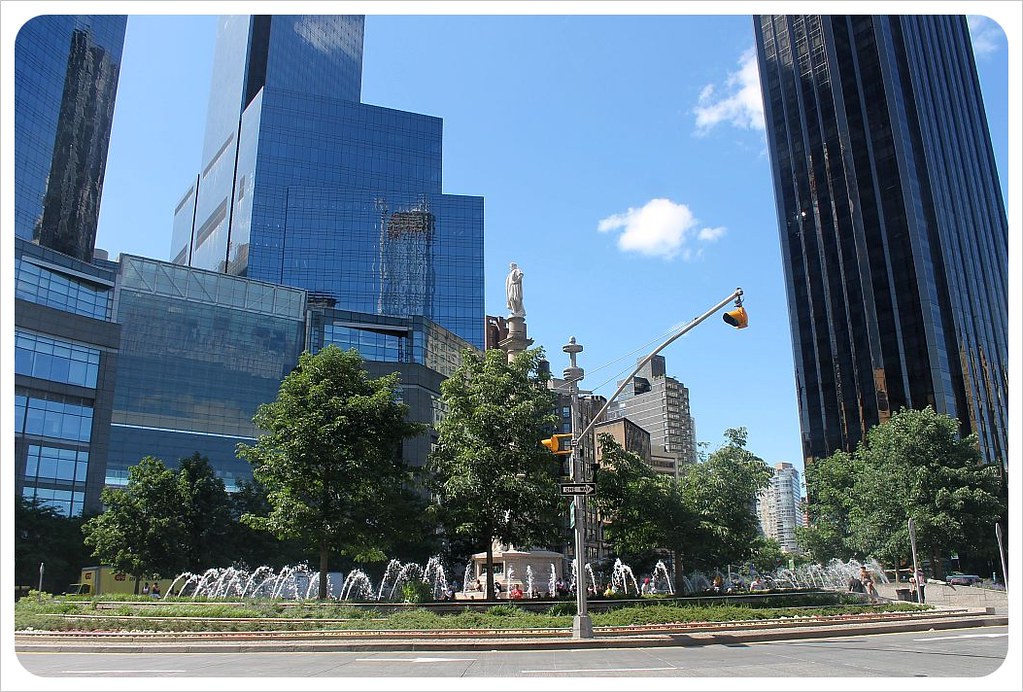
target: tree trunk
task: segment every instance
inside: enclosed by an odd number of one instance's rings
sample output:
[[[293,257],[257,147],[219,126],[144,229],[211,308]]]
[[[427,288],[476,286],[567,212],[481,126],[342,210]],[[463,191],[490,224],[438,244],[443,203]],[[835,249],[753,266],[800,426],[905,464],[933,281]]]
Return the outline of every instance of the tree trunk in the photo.
[[[328,552],[326,539],[320,541],[320,558],[318,600],[325,600],[327,596],[328,574]]]
[[[930,550],[932,578],[937,579],[944,579],[944,573],[942,561],[939,555],[937,548],[933,547]]]
[[[140,595],[141,573],[133,575],[135,580],[134,591],[134,595]]]

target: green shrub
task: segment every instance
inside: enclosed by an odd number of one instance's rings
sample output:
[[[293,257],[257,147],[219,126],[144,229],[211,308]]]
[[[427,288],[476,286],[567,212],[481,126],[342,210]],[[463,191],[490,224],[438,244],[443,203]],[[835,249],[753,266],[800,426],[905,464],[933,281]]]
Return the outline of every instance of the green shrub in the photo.
[[[549,616],[575,616],[577,612],[577,604],[574,602],[561,602],[553,605],[545,612]]]
[[[405,582],[402,586],[402,592],[403,602],[408,603],[422,603],[431,599],[431,588],[429,584],[418,580],[412,580]]]

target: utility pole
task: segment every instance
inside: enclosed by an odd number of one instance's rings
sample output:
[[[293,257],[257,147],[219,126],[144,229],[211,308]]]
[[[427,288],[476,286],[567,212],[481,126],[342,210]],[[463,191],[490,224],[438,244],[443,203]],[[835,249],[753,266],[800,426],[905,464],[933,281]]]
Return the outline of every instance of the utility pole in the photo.
[[[593,635],[592,622],[587,611],[587,601],[585,571],[585,508],[586,500],[585,495],[575,495],[573,500],[574,508],[574,538],[575,548],[577,613],[573,620],[573,639],[591,639]],[[569,355],[570,366],[563,371],[564,378],[570,385],[570,414],[573,443],[570,466],[574,483],[585,482],[584,472],[585,464],[581,454],[581,447],[575,435],[579,427],[579,382],[584,378],[584,370],[577,365],[576,355],[583,350],[582,345],[576,343],[575,337],[571,337],[568,344],[563,347],[563,351]]]
[[[748,325],[748,316],[742,304],[743,289],[737,287],[730,295],[704,313],[687,324],[658,346],[639,363],[590,421],[580,432],[578,392],[578,382],[583,379],[584,371],[577,365],[576,355],[584,349],[572,336],[562,350],[570,356],[570,367],[564,370],[564,377],[570,388],[570,408],[572,435],[571,469],[573,474],[574,493],[575,544],[577,613],[573,621],[573,639],[587,639],[593,637],[592,623],[587,611],[585,580],[585,496],[586,488],[585,477],[585,463],[582,453],[583,442],[596,423],[630,382],[637,372],[658,353],[690,330],[733,301],[736,307],[722,316],[725,323],[738,329],[745,329]],[[558,448],[557,435],[545,441],[555,453]]]

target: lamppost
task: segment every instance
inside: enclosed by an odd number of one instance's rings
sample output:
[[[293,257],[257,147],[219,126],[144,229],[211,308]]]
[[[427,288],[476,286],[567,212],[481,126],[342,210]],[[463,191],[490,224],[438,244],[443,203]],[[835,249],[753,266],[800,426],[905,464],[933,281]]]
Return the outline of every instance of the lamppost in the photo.
[[[1003,582],[1006,592],[1008,591],[1008,578],[1002,531],[1000,523],[995,523],[995,529],[996,537],[998,545],[1003,575]]]
[[[579,494],[573,497],[574,513],[574,547],[576,567],[576,588],[577,612],[573,619],[573,639],[593,638],[592,622],[588,614],[585,583],[585,495]],[[570,421],[573,440],[578,441],[575,433],[578,428],[579,407],[578,402],[579,382],[584,378],[584,370],[577,365],[576,356],[584,348],[576,342],[575,337],[571,337],[568,344],[563,347],[563,351],[569,355],[570,366],[563,371],[563,375],[570,388]],[[570,464],[573,482],[578,483],[585,481],[584,474],[585,465],[578,443],[572,445]]]
[[[580,433],[576,434],[578,403],[578,382],[583,376],[583,370],[576,365],[576,354],[583,350],[583,346],[577,344],[573,336],[563,350],[570,356],[570,367],[565,369],[564,376],[570,386],[570,410],[572,431],[571,466],[574,482],[578,488],[584,481],[584,460],[581,452],[583,440],[640,369],[662,350],[722,308],[734,301],[736,307],[723,315],[724,322],[739,329],[748,327],[748,317],[742,303],[743,289],[737,288],[731,294],[713,307],[681,328],[642,359]],[[585,494],[576,494],[574,499],[576,579],[577,613],[573,621],[573,638],[593,638],[592,624],[587,609],[584,568],[585,510]],[[557,448],[557,435],[549,441],[552,450]]]
[[[913,579],[916,585],[917,593],[917,603],[923,603],[924,599],[924,594],[921,573],[918,566],[915,531],[915,524],[913,518],[908,518],[908,528],[910,540],[913,564]]]

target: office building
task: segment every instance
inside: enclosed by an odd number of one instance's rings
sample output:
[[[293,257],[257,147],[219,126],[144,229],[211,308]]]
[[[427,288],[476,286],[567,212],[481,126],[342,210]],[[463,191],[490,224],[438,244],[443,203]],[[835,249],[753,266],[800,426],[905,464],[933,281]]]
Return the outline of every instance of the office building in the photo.
[[[128,469],[146,456],[155,456],[171,467],[197,451],[206,457],[230,491],[241,481],[251,479],[251,465],[234,454],[237,442],[253,443],[260,432],[251,421],[259,404],[275,400],[281,381],[297,363],[305,342],[306,292],[300,290],[123,254],[117,266],[114,319],[121,329],[105,484],[118,487],[127,483]]]
[[[757,511],[763,535],[778,542],[782,550],[788,553],[800,553],[796,535],[796,526],[805,526],[801,506],[802,497],[799,472],[789,463],[781,462],[775,464],[769,486],[761,494],[757,499]]]
[[[361,16],[222,16],[219,26],[201,169],[175,208],[171,257],[175,263],[298,288],[332,301],[337,309],[396,317],[423,316],[480,349],[484,348],[483,269],[483,198],[442,194],[442,119],[360,103],[364,20]]]
[[[651,457],[657,459],[657,465],[660,469],[673,468],[676,476],[680,464],[696,463],[695,422],[690,412],[688,389],[676,379],[666,375],[665,360],[663,356],[654,356],[633,376],[632,386],[627,386],[609,410],[608,415],[611,419],[625,417],[651,434]]]
[[[766,15],[755,17],[754,24],[787,291],[805,465],[840,450],[853,451],[871,427],[884,422],[899,408],[932,408],[959,419],[962,434],[977,433],[984,460],[1007,467],[1007,335],[1008,227],[965,16],[876,16]]]
[[[10,462],[16,494],[42,503],[69,517],[99,510],[110,432],[120,328],[113,320],[113,297],[116,274],[111,268],[83,262],[15,236],[14,240],[14,384],[15,416],[13,458]]]
[[[16,37],[14,55],[14,171],[14,235],[80,260],[90,261],[93,256],[103,182],[127,17],[114,15],[42,15],[25,22]]]

